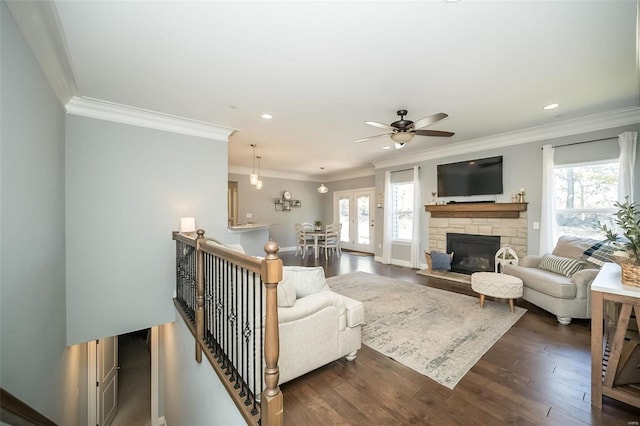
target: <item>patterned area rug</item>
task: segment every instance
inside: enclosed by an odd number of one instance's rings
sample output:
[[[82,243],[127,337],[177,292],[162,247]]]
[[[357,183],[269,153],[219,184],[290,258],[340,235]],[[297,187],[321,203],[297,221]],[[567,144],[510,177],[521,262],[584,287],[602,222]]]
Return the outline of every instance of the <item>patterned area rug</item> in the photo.
[[[365,323],[362,336],[363,343],[447,387],[451,390],[493,344],[520,319],[527,309],[515,307],[515,314],[510,312],[508,304],[486,300],[484,309],[480,308],[478,298],[468,296],[362,272],[328,278],[329,286],[336,292],[363,302],[365,307]]]

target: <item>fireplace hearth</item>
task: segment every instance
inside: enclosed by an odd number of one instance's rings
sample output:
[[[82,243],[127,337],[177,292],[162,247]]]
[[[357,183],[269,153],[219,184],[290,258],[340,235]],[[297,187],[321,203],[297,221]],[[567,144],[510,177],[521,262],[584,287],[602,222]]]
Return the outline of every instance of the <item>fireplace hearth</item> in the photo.
[[[467,274],[471,274],[475,272],[493,272],[495,268],[495,255],[500,247],[500,236],[493,236],[469,234],[446,233],[447,247],[446,251],[449,253],[453,252],[454,254],[451,266],[451,271]]]

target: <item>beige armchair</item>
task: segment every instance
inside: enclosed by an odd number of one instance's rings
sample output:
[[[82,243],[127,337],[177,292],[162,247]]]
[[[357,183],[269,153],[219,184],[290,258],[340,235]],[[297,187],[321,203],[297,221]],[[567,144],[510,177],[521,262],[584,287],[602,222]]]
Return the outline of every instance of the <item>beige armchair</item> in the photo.
[[[518,265],[503,264],[503,273],[518,277],[523,281],[523,298],[528,301],[556,315],[558,322],[564,325],[570,324],[572,318],[591,318],[591,295],[590,286],[599,271],[598,266],[582,260],[582,253],[598,241],[585,238],[566,236],[560,237],[551,255],[566,259],[573,259],[582,263],[583,268],[570,276],[540,268],[542,256],[526,256],[520,260]]]
[[[278,286],[278,308],[280,339],[280,353],[279,364],[281,384],[291,380],[344,356],[348,361],[354,361],[361,346],[361,327],[364,322],[364,307],[362,303],[331,291],[326,281],[323,267],[307,267],[285,266],[283,272],[283,279]]]

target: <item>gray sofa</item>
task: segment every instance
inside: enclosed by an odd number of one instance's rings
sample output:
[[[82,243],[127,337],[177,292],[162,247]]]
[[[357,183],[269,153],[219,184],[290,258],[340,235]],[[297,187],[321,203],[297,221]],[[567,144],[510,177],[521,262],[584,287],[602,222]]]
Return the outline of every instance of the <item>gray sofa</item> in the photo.
[[[558,241],[551,255],[583,261],[583,268],[570,277],[539,268],[542,256],[526,256],[520,260],[517,266],[507,264],[503,266],[503,273],[520,278],[523,282],[523,298],[528,301],[556,315],[558,322],[564,325],[570,324],[572,318],[591,318],[590,306],[591,302],[590,285],[600,270],[598,266],[581,259],[584,251],[596,244],[596,240],[578,237],[562,236]]]

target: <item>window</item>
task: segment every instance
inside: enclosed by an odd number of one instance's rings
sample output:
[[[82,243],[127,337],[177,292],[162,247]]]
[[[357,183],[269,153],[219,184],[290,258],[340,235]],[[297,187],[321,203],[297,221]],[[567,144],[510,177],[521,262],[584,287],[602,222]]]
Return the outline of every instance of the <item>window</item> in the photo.
[[[614,213],[618,210],[613,206],[618,197],[618,175],[619,165],[618,161],[609,161],[611,162],[556,166],[554,172],[555,198],[557,229],[559,235],[571,235],[603,240],[605,235],[598,229],[599,223],[604,223],[609,226],[613,225]]]
[[[414,213],[413,208],[414,187],[413,182],[405,182],[401,183],[393,183],[391,188],[392,192],[392,236],[393,240],[408,241],[412,241],[413,229],[413,217]]]

